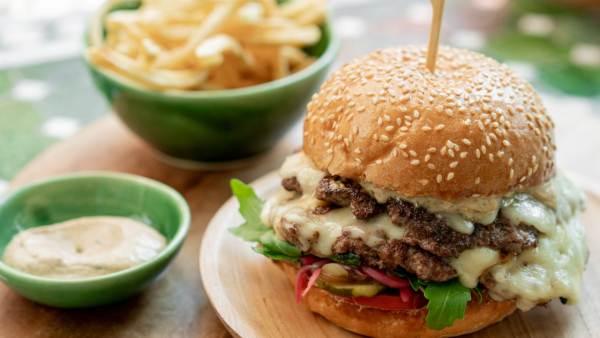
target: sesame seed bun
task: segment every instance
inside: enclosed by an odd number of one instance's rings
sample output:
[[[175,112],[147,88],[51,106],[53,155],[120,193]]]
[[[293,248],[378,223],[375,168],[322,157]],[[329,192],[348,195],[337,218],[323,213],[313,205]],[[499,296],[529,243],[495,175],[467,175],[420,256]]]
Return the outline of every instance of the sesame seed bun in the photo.
[[[335,175],[371,183],[380,188],[393,190],[402,195],[454,199],[505,194],[511,190],[539,185],[555,175],[553,130],[554,125],[536,92],[525,80],[518,76],[505,65],[477,53],[441,46],[439,50],[435,76],[425,68],[426,46],[403,46],[381,50],[355,59],[333,73],[310,102],[305,120],[304,149],[320,169]]]
[[[464,319],[455,321],[454,325],[440,331],[436,331],[428,328],[425,319],[427,315],[427,309],[397,311],[380,309],[356,305],[319,288],[315,286],[310,289],[304,300],[310,310],[321,315],[335,324],[347,330],[370,337],[389,338],[429,338],[458,336],[478,331],[505,318],[516,310],[516,300],[499,302],[492,300],[484,291],[484,298],[481,304],[475,299],[467,303]],[[298,269],[290,265],[280,262],[274,262],[283,270],[294,285]]]

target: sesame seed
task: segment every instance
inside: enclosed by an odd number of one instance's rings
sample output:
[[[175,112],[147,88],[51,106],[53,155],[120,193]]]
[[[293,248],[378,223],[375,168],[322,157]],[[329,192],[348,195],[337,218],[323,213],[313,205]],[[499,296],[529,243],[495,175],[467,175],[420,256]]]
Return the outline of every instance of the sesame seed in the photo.
[[[398,125],[401,125],[402,123],[402,119],[401,118],[397,118],[396,121]]]
[[[509,177],[510,178],[512,179],[514,175],[514,171],[515,170],[511,169]]]
[[[330,118],[330,120],[335,118],[335,115],[334,114],[330,114],[328,117],[329,120]]]
[[[463,139],[463,143],[467,145],[471,145],[471,141],[470,141],[467,139]]]
[[[376,94],[373,92],[367,92],[366,95],[369,96],[373,96]]]
[[[349,102],[348,105],[350,107],[354,107],[355,105],[355,103],[353,102]]]
[[[448,139],[446,143],[447,147],[451,148],[453,147],[453,143],[449,140]]]
[[[407,153],[403,151],[402,152],[402,156],[406,158],[408,158],[408,153]]]
[[[441,124],[435,127],[436,132],[437,131],[441,130],[445,128],[445,125],[443,124]]]
[[[489,154],[489,158],[490,162],[493,162],[494,161],[494,157],[493,154]]]
[[[458,164],[457,160],[456,162],[452,162],[450,165],[450,168],[456,168]]]
[[[431,129],[431,127],[427,126],[425,126],[421,128],[423,131],[430,131]]]
[[[477,177],[476,181],[475,179],[475,184],[480,184],[480,180],[481,182],[480,177]]]
[[[418,111],[416,110],[415,110],[413,115],[414,115],[415,118],[419,118],[420,115]]]
[[[431,169],[435,169],[435,165],[430,163],[429,165],[428,163],[428,167]]]
[[[392,154],[395,158],[396,156],[397,158],[398,152],[395,148],[392,153]]]
[[[502,142],[504,146],[510,146],[510,142],[507,140],[503,140],[503,142]]]
[[[454,174],[455,173],[451,172],[447,175],[447,180],[450,181],[453,177],[454,179]]]
[[[479,149],[476,149],[476,157],[479,158],[480,158],[480,154],[481,156]]]
[[[417,155],[417,153],[415,151],[411,150],[409,150],[410,155],[414,157],[418,156]]]
[[[482,122],[480,121],[478,121],[478,125],[481,130],[484,130],[484,126]]]
[[[460,155],[461,158],[465,158],[466,157],[468,153],[466,152],[462,152]]]
[[[388,141],[389,140],[388,136],[384,135],[381,135],[381,139],[384,141]]]
[[[527,176],[525,176],[521,177],[521,179],[519,181],[521,184],[524,180],[525,182],[526,177]]]
[[[441,152],[440,150],[441,155],[445,155],[447,150],[447,148],[445,145],[441,150]]]
[[[485,146],[481,146],[482,153],[485,154],[486,154],[486,147]]]
[[[384,119],[388,122],[391,120],[389,116],[388,115],[384,115]]]
[[[536,171],[537,173],[537,171],[539,167],[540,166],[536,164],[533,169],[534,174]]]
[[[414,160],[410,162],[412,163],[410,164],[415,165],[417,165],[421,162],[418,160]]]
[[[420,180],[419,182],[424,186],[428,184],[428,180]]]
[[[401,127],[400,130],[401,131],[405,132],[409,130],[408,129],[407,127]]]
[[[431,153],[435,153],[437,149],[433,147],[431,149],[430,147],[427,151]]]
[[[382,164],[384,162],[380,159],[379,159],[375,161],[377,165],[378,164]]]
[[[508,163],[509,166],[512,165],[513,161],[513,159],[511,158],[509,158]]]
[[[348,146],[349,148],[350,143],[349,145],[349,140],[346,138],[344,138],[344,142],[347,148]]]
[[[379,137],[376,133],[375,135],[374,133],[373,138],[375,141],[378,141]]]
[[[405,120],[412,121],[413,119],[409,116],[405,116]]]
[[[403,143],[398,146],[400,149],[406,149],[407,147],[407,145]]]
[[[349,121],[353,118],[354,114],[355,113],[351,113],[348,117],[347,120]]]
[[[448,116],[453,116],[453,113],[451,109],[446,109],[446,111],[445,111]]]
[[[377,124],[378,122],[378,125],[382,125],[383,121],[381,117],[379,117],[378,120]]]
[[[353,151],[356,152],[354,153],[361,154],[361,150],[358,148],[357,148]]]
[[[342,111],[343,107],[344,106],[341,106],[337,108],[336,111],[338,113]]]
[[[472,120],[468,119],[464,121],[464,124],[468,126],[469,124],[470,126],[471,121]]]
[[[442,175],[439,175],[438,173],[437,178],[437,183],[440,183],[442,180]]]
[[[452,149],[448,149],[448,154],[452,157],[454,157],[454,151]]]
[[[326,101],[328,102],[324,102],[323,105],[324,107],[328,107],[330,104],[330,102]]]

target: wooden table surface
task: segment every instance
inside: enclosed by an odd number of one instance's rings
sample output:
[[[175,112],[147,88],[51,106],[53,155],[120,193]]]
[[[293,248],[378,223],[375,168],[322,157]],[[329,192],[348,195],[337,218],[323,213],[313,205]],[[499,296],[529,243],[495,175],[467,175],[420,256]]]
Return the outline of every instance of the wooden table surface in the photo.
[[[57,174],[88,170],[105,170],[131,173],[148,177],[166,183],[182,193],[190,205],[192,220],[190,232],[173,266],[161,280],[139,295],[117,304],[94,309],[63,310],[36,304],[21,297],[0,283],[0,337],[231,337],[216,315],[203,288],[198,267],[200,243],[206,227],[213,215],[230,195],[229,180],[233,177],[249,182],[278,167],[285,156],[299,146],[299,129],[290,134],[259,164],[246,169],[233,171],[195,172],[172,168],[156,160],[151,149],[127,130],[112,114],[89,126],[72,139],[57,144],[38,157],[19,173],[11,183],[11,190],[38,179]],[[544,337],[573,337],[572,333],[587,333],[577,337],[593,337],[600,334],[600,317],[597,307],[600,302],[600,293],[596,287],[600,282],[600,268],[594,248],[600,246],[600,231],[588,225],[588,243],[592,243],[592,255],[584,279],[584,287],[581,304],[575,307],[564,307],[552,303],[548,310],[541,308],[511,316],[498,326],[483,331],[473,337],[495,337],[499,331],[502,337],[541,337],[535,333],[536,327],[551,325],[557,329],[543,332],[555,332]],[[600,216],[600,206],[586,215],[585,221],[595,223]],[[551,324],[547,318],[560,318]],[[599,206],[600,200],[594,198],[594,205]],[[327,324],[319,317],[318,322]]]

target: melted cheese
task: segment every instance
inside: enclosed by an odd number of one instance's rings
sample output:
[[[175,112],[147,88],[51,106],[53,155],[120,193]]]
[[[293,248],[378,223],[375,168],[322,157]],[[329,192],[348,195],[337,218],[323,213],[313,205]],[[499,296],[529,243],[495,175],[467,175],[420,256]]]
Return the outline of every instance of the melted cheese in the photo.
[[[555,228],[553,232],[540,234],[537,248],[528,250],[517,256],[513,256],[508,262],[493,267],[488,270],[497,283],[490,290],[490,294],[495,300],[516,299],[518,307],[525,311],[540,303],[558,297],[568,298],[567,304],[575,304],[579,300],[581,288],[581,279],[588,253],[585,241],[585,231],[582,223],[581,212],[585,205],[585,196],[581,190],[573,184],[563,175],[559,173],[556,179],[556,189],[558,193],[558,197]]]
[[[473,222],[490,224],[500,212],[515,224],[525,223],[534,227],[539,231],[539,242],[537,248],[528,250],[519,255],[511,256],[500,264],[500,255],[498,251],[488,248],[478,248],[465,251],[457,258],[447,258],[448,263],[455,268],[462,284],[469,287],[475,287],[482,275],[490,273],[496,282],[488,291],[495,300],[516,299],[520,308],[527,310],[539,303],[558,297],[568,298],[568,304],[574,304],[578,301],[581,287],[581,278],[587,255],[584,230],[581,220],[581,212],[585,206],[585,194],[560,173],[555,178],[542,185],[502,196],[475,198],[459,201],[446,201],[429,198],[408,198],[387,190],[375,188],[367,184],[362,185],[382,204],[390,198],[399,198],[423,207],[446,219],[451,227],[460,232],[469,233],[473,232]],[[381,214],[366,221],[356,220],[348,207],[335,209],[324,215],[313,214],[314,207],[323,203],[314,197],[314,191],[325,173],[318,170],[305,153],[301,152],[288,157],[280,172],[282,178],[296,177],[303,189],[302,195],[282,189],[266,202],[260,217],[266,225],[274,227],[280,239],[284,239],[283,232],[287,230],[298,231],[301,251],[310,251],[322,257],[331,257],[334,241],[346,231],[353,238],[361,238],[368,246],[375,247],[381,244],[388,238],[402,239],[406,228],[393,225],[387,215]]]
[[[494,266],[500,262],[500,255],[498,251],[487,247],[482,247],[464,251],[457,259],[450,259],[449,263],[457,272],[459,276],[459,280],[465,287],[474,288],[478,285],[480,276],[489,268]]]

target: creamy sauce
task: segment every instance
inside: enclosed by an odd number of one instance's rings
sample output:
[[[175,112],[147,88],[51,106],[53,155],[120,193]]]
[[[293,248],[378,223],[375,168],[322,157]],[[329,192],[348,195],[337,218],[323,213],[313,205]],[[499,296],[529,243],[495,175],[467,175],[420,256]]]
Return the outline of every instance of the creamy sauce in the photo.
[[[474,288],[478,285],[480,276],[489,268],[494,266],[500,262],[500,255],[498,251],[487,247],[481,247],[464,251],[457,259],[450,259],[449,264],[458,272],[459,280],[465,287]]]
[[[14,237],[4,251],[3,260],[6,264],[26,273],[43,277],[65,279],[71,279],[95,277],[127,269],[140,264],[154,257],[166,247],[166,238],[152,228],[140,222],[128,218],[118,217],[86,217],[71,220],[53,225],[32,228],[21,232]]]

